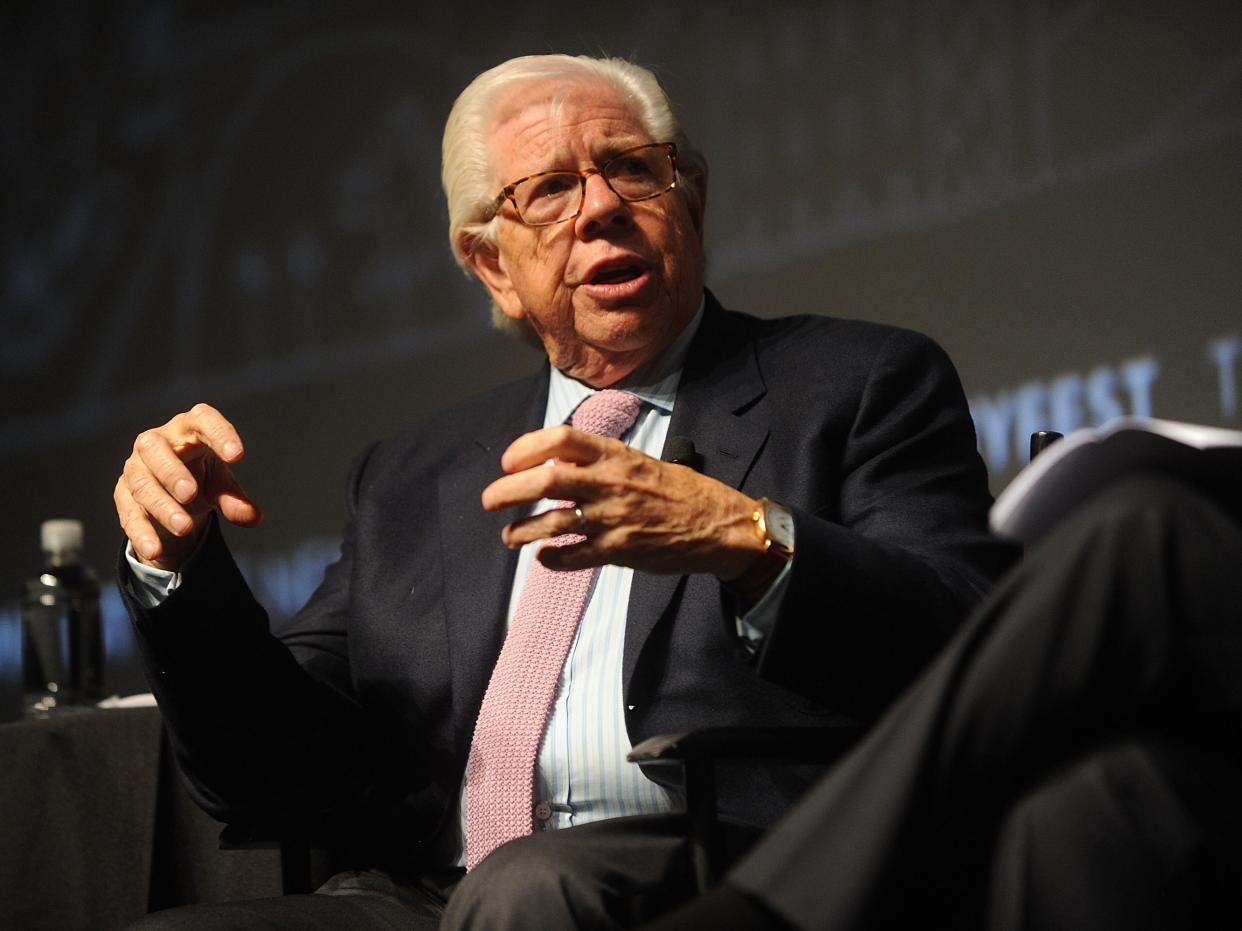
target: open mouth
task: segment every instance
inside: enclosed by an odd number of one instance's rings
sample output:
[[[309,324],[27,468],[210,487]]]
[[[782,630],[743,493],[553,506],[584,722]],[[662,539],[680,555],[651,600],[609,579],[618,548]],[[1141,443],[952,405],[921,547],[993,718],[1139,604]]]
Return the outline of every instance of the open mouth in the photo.
[[[591,277],[589,284],[606,285],[623,283],[635,279],[643,273],[644,269],[638,265],[628,264],[600,268]]]

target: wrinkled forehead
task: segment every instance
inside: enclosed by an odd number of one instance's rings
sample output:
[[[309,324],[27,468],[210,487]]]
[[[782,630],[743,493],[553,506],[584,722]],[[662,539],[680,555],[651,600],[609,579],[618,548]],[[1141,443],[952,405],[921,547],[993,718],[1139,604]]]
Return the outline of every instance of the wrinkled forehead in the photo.
[[[646,141],[643,123],[634,102],[620,89],[605,81],[586,79],[561,79],[555,82],[533,79],[518,84],[500,97],[492,109],[488,139],[490,160],[495,171],[510,168],[514,162],[535,159],[541,168],[546,161],[548,167],[560,160],[572,160],[585,153],[575,150],[589,143],[607,150],[610,137],[632,144],[636,141]]]

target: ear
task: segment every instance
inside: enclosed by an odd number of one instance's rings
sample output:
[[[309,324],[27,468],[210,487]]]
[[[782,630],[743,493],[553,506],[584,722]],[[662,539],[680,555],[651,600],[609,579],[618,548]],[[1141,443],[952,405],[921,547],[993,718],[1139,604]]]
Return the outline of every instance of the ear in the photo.
[[[511,279],[506,270],[506,263],[498,248],[494,244],[484,241],[476,241],[470,244],[460,242],[459,247],[465,255],[473,272],[489,291],[495,303],[507,317],[515,321],[523,319],[526,315],[525,309],[517,295]]]

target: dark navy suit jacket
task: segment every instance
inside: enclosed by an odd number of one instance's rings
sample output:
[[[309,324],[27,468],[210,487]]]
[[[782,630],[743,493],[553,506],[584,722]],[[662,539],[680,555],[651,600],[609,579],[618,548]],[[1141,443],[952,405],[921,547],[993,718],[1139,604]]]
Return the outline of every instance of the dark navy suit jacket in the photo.
[[[814,315],[767,320],[723,310],[709,294],[703,323],[689,350],[668,435],[692,438],[704,472],[755,497],[767,494],[794,511],[797,547],[776,623],[755,658],[738,648],[731,599],[714,577],[635,574],[625,629],[623,688],[631,740],[706,725],[839,725],[850,728],[870,721],[921,668],[1015,555],[986,533],[987,480],[956,372],[940,348],[916,332]],[[516,554],[502,546],[499,532],[512,515],[483,512],[479,492],[500,473],[498,456],[517,435],[542,425],[548,382],[544,371],[464,403],[372,448],[355,470],[341,555],[303,611],[274,631],[240,577],[215,526],[171,599],[152,611],[141,609],[122,582],[175,751],[200,803],[220,818],[344,810],[366,859],[394,868],[425,862],[454,808],[482,695],[501,645]],[[752,825],[769,825],[807,787],[814,774],[782,763],[731,769],[719,791],[725,816]]]

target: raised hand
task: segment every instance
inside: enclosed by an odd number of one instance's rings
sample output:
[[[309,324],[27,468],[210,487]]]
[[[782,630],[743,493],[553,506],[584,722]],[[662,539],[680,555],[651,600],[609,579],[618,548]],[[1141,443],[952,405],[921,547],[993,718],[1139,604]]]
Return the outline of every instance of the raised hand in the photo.
[[[581,525],[573,509],[560,509],[516,520],[505,527],[502,540],[511,547],[566,533],[585,532],[586,541],[562,547],[541,549],[539,557],[548,567],[570,569],[606,564],[622,565],[657,573],[707,572],[727,581],[737,579],[753,567],[763,551],[753,529],[752,513],[755,502],[741,492],[684,466],[660,462],[615,440],[584,433],[563,425],[534,431],[517,438],[502,455],[501,466],[507,474],[490,484],[481,494],[484,509],[495,511],[548,498],[575,501],[583,516]]]
[[[248,527],[257,525],[263,517],[259,508],[247,495],[229,467],[245,455],[241,438],[231,423],[212,406],[202,403],[170,419],[167,424],[139,433],[114,489],[114,499],[121,527],[133,545],[136,556],[145,564],[177,571],[196,548],[211,510],[215,510],[232,523]]]

